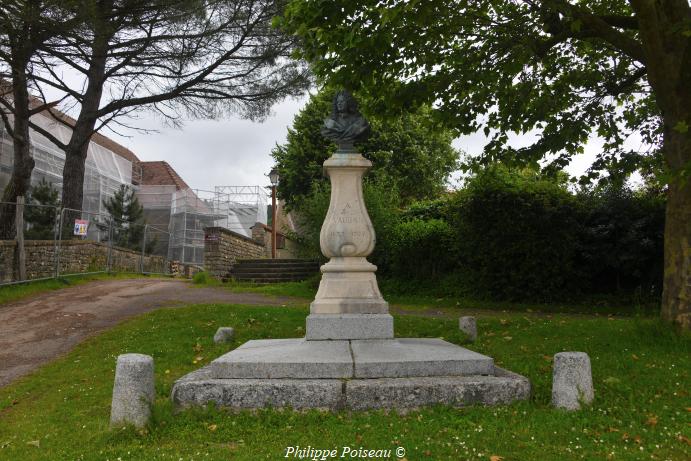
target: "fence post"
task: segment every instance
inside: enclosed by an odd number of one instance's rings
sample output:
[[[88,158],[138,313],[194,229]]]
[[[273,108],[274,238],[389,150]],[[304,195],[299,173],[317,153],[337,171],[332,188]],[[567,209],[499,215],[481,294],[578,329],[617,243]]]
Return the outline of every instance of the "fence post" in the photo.
[[[57,240],[55,248],[56,249],[55,254],[55,278],[59,278],[60,268],[60,260],[61,244],[64,222],[64,213],[67,208],[62,208],[60,212],[59,225],[57,233]]]
[[[145,256],[146,240],[148,225],[149,224],[144,224],[143,238],[141,252],[141,259],[140,263],[141,269],[141,273],[144,274],[144,260]]]
[[[17,249],[18,265],[18,278],[20,282],[26,280],[26,266],[24,240],[24,208],[25,200],[24,196],[16,196],[16,212],[15,216]]]
[[[107,259],[107,272],[111,274],[112,268],[112,252],[113,242],[112,244],[113,238],[113,219],[111,216],[108,220],[109,224],[108,232],[108,236]]]

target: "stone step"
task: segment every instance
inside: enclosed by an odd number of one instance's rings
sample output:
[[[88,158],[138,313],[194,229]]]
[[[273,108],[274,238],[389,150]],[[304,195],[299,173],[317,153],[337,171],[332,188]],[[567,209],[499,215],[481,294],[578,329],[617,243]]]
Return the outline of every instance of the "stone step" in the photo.
[[[492,358],[436,338],[405,338],[374,340],[356,340],[310,341],[300,338],[293,339],[252,340],[211,362],[211,375],[215,379],[280,378],[304,379],[393,378],[447,376],[494,375],[494,363]]]
[[[530,396],[530,383],[527,378],[497,367],[493,375],[442,377],[357,379],[253,379],[216,379],[212,377],[211,367],[207,366],[180,378],[173,386],[171,397],[176,408],[218,406],[233,409],[271,408],[348,410],[397,409],[412,409],[439,404],[460,407],[476,405],[506,405],[518,400],[527,400]]]
[[[286,282],[300,281],[304,280],[310,276],[302,276],[296,277],[292,276],[274,277],[238,277],[232,276],[237,281],[247,282],[261,284],[277,283]]]
[[[275,259],[263,258],[258,259],[240,259],[236,262],[239,264],[267,264],[272,265],[272,264],[295,263],[307,263],[318,264],[318,261],[306,259],[288,258],[279,258]]]
[[[285,258],[283,259],[246,259],[238,260],[229,273],[235,280],[263,284],[286,282],[303,280],[319,273],[319,262],[314,260],[302,259],[293,259]]]
[[[245,274],[252,273],[288,273],[303,272],[314,273],[318,272],[318,267],[313,266],[299,265],[283,267],[272,267],[250,266],[237,265],[232,267],[231,273]]]
[[[237,272],[231,271],[230,275],[236,278],[279,278],[286,277],[290,278],[301,277],[307,278],[312,276],[316,274],[316,272],[310,271],[305,271],[283,272],[278,273],[256,272]]]

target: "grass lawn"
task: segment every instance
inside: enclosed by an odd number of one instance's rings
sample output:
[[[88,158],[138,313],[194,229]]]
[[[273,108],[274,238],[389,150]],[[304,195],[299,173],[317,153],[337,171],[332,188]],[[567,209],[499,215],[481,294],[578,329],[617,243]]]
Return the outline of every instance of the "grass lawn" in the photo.
[[[287,446],[330,448],[351,447],[373,449],[405,448],[407,460],[463,460],[467,459],[540,460],[583,460],[627,459],[687,460],[691,455],[690,439],[691,337],[676,335],[655,319],[624,318],[620,319],[597,318],[502,316],[479,318],[480,339],[471,348],[494,357],[498,364],[529,377],[533,384],[532,400],[505,407],[456,409],[436,407],[401,415],[382,411],[361,413],[300,412],[269,410],[235,413],[207,409],[174,415],[169,396],[173,380],[252,338],[295,337],[302,336],[307,307],[264,308],[223,305],[196,305],[150,312],[83,343],[71,353],[0,391],[0,460],[236,460],[283,459]],[[128,352],[151,354],[155,358],[157,399],[152,423],[146,430],[124,429],[111,431],[107,428],[116,356]],[[597,397],[592,407],[572,414],[550,408],[552,354],[564,350],[578,350],[590,353]],[[463,341],[454,320],[398,315],[395,328],[398,336],[442,337],[457,344]],[[236,326],[238,339],[231,345],[213,345],[212,336],[218,326]]]
[[[532,303],[502,302],[472,299],[452,296],[413,295],[397,293],[391,284],[385,281],[379,284],[384,297],[391,305],[395,305],[406,311],[413,313],[433,309],[440,312],[452,315],[460,309],[469,309],[499,311],[506,311],[507,315],[511,313],[520,314],[525,312],[532,313],[575,313],[605,315],[629,315],[638,314],[652,316],[659,314],[659,306],[649,301],[632,304],[624,300],[612,297],[608,299],[603,297],[589,301],[582,301],[575,303]],[[276,296],[291,296],[312,300],[316,293],[318,285],[318,279],[299,282],[281,283],[264,285],[233,281],[225,283],[210,277],[205,277],[200,286],[208,285],[222,287],[237,292],[253,292]]]
[[[22,299],[32,295],[38,294],[49,291],[55,290],[96,280],[122,279],[148,277],[146,275],[131,273],[114,273],[112,274],[104,273],[102,274],[76,275],[60,277],[56,279],[43,280],[9,285],[0,286],[0,305]]]

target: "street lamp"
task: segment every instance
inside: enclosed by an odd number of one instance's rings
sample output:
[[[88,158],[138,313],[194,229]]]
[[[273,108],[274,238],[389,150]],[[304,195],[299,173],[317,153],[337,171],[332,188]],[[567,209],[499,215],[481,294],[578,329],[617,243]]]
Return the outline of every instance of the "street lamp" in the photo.
[[[278,172],[276,168],[272,168],[269,174],[269,178],[271,183],[272,199],[272,232],[271,236],[272,248],[272,259],[276,259],[276,241],[277,217],[276,194],[276,187],[278,183],[279,177]]]

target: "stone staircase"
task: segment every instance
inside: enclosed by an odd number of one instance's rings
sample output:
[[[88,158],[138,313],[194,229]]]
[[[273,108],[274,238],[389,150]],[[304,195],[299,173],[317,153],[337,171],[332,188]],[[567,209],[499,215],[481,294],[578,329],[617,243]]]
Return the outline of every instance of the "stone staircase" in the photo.
[[[319,273],[319,261],[303,259],[239,259],[231,269],[229,275],[234,279],[238,281],[257,283],[275,283],[297,281],[304,280],[314,275]]]

